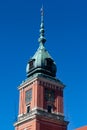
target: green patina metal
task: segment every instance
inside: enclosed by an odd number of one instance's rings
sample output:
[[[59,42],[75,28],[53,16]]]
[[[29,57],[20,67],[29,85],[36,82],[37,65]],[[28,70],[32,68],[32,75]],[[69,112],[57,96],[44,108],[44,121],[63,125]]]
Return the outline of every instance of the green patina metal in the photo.
[[[39,47],[34,55],[29,61],[27,65],[26,71],[27,73],[27,77],[31,76],[36,73],[42,73],[55,77],[56,75],[56,65],[54,61],[46,49],[44,45],[46,41],[46,38],[44,36],[44,31],[45,33],[44,28],[44,16],[43,7],[41,10],[41,19],[40,32],[40,36],[38,40],[39,44],[40,42]]]

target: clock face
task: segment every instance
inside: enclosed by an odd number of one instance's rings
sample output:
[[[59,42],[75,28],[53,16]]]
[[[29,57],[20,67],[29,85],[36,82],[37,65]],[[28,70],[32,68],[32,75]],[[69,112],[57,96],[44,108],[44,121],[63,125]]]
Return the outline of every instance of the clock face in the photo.
[[[45,92],[45,100],[48,101],[54,101],[55,97],[55,91],[51,89],[47,89],[46,87]]]
[[[32,97],[32,89],[28,90],[25,92],[25,102],[28,103],[31,101]]]

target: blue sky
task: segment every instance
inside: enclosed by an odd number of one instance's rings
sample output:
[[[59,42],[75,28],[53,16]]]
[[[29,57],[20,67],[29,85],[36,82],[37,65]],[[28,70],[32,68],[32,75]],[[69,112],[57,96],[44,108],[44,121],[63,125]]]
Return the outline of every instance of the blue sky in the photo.
[[[63,81],[66,86],[64,93],[64,102],[65,114],[66,118],[70,121],[68,128],[68,130],[72,130],[80,126],[87,125],[87,68],[87,4],[86,0],[62,0],[60,1],[56,0],[52,1],[46,0],[36,0],[38,1],[32,0],[0,0],[0,89],[1,87],[0,94],[0,128],[3,130],[14,130],[13,124],[15,120],[15,115],[17,115],[18,109],[18,92],[17,88],[20,83],[26,78],[26,65],[29,58],[34,54],[37,49],[39,44],[37,40],[39,36],[40,16],[40,10],[42,3],[44,4],[45,18],[44,17],[45,23],[45,36],[47,40],[45,45],[47,49],[56,62],[58,71],[57,72],[57,77]]]

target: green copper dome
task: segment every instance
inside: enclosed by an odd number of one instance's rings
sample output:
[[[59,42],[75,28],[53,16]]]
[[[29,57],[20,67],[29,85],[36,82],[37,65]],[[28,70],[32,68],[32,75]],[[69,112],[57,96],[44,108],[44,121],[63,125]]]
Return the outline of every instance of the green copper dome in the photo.
[[[39,47],[34,55],[29,61],[26,68],[27,77],[29,77],[36,73],[41,73],[54,77],[56,76],[56,65],[54,61],[46,49],[44,45],[44,44],[46,41],[45,37],[44,36],[44,28],[43,13],[43,8],[41,11],[41,21],[40,32],[40,36],[38,40],[40,44]]]

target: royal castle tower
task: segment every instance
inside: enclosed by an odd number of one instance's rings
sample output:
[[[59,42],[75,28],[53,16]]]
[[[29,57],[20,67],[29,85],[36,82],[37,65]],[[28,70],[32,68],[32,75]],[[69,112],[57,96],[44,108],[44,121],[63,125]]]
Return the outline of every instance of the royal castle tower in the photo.
[[[64,113],[63,108],[64,110],[63,101],[63,95],[64,85],[56,76],[57,68],[55,63],[53,59],[50,55],[46,49],[44,45],[46,41],[45,37],[44,36],[44,20],[43,7],[41,10],[41,19],[40,32],[40,36],[38,40],[39,42],[39,46],[36,52],[32,58],[28,61],[26,69],[27,77],[25,81],[21,83],[22,84],[18,87],[19,91],[19,112],[17,122],[15,122],[14,127],[15,125],[15,130],[67,130],[67,128],[68,122],[64,120]]]

